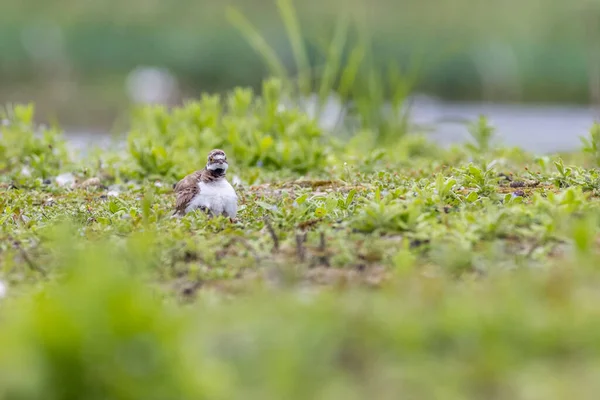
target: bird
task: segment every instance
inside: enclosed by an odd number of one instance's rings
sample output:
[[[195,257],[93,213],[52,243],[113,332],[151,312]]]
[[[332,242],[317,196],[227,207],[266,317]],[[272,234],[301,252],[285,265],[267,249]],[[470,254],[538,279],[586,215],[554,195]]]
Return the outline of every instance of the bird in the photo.
[[[180,217],[190,212],[200,210],[206,213],[210,216],[217,215],[223,215],[227,217],[232,221],[236,218],[238,207],[238,197],[233,187],[228,181],[226,177],[226,172],[229,166],[225,152],[220,149],[214,149],[208,153],[206,166],[202,169],[189,174],[176,183],[173,189],[176,195],[176,202],[173,217]]]

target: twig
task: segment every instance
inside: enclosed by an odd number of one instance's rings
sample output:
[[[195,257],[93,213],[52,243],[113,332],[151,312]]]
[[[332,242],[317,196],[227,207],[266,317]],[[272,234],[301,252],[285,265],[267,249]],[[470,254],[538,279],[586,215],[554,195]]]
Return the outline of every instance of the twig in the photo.
[[[324,232],[320,232],[320,237],[319,254],[320,252],[319,261],[320,263],[328,267],[330,266],[328,258],[326,252],[326,239],[325,234]]]
[[[274,244],[273,251],[278,251],[279,249],[279,239],[270,222],[268,218],[268,217],[265,216],[264,220],[268,231],[272,239]]]
[[[199,289],[203,286],[203,282],[200,280],[194,280],[181,290],[181,301],[185,303],[186,302],[190,302],[193,298]]]
[[[22,257],[31,270],[38,272],[41,274],[46,278],[47,274],[45,270],[38,265],[32,260],[31,259],[27,253],[22,247],[19,241],[13,239],[13,243],[14,247],[18,249]]]
[[[45,212],[43,210],[43,209],[40,208],[40,211],[43,217],[47,220],[51,219],[45,214]]]
[[[534,252],[540,245],[539,241],[536,240],[531,246],[529,250],[527,252],[525,256],[527,258],[531,258]]]
[[[306,258],[306,251],[304,245],[304,241],[305,243],[307,235],[305,231],[305,233],[296,235],[296,243],[297,255],[300,261],[304,262]]]
[[[256,252],[245,238],[239,237],[235,237],[225,246],[228,248],[232,245],[237,242],[241,243],[243,246],[247,248],[249,252],[250,252],[257,263],[260,261],[260,258]]]

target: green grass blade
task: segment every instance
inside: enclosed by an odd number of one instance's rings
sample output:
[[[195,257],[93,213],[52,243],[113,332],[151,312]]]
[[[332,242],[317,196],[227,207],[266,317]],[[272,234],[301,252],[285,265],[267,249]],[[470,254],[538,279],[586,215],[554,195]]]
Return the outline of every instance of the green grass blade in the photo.
[[[246,18],[246,17],[235,8],[229,7],[226,12],[228,19],[233,26],[237,28],[257,53],[262,57],[264,62],[273,74],[280,79],[287,80],[288,75],[283,64],[277,56],[273,48],[269,46],[267,42]]]
[[[327,97],[333,90],[337,76],[340,72],[341,56],[346,45],[349,23],[347,16],[344,15],[337,23],[332,42],[330,44],[326,59],[325,66],[320,84],[319,93],[319,116]]]
[[[348,99],[349,96],[354,86],[362,63],[366,54],[366,49],[363,43],[361,43],[354,47],[350,53],[347,63],[341,74],[339,87],[338,89],[338,93],[342,99]]]
[[[291,2],[291,0],[277,0],[277,5],[286,30],[298,71],[298,84],[301,92],[308,95],[311,91],[311,71],[308,54],[301,33],[296,11]]]

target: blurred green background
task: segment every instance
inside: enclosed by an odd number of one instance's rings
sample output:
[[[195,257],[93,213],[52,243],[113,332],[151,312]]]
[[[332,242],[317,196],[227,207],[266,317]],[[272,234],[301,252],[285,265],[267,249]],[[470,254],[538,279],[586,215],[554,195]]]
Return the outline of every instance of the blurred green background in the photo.
[[[168,101],[177,102],[186,97],[196,97],[202,92],[222,91],[237,85],[257,86],[268,73],[262,60],[226,16],[227,7],[236,6],[265,37],[291,69],[294,65],[291,49],[274,0],[128,0],[83,1],[79,0],[9,0],[3,2],[0,18],[0,102],[36,101],[39,116],[51,120],[56,117],[63,125],[106,129],[132,101],[131,72],[141,66],[161,68],[168,73]],[[574,1],[540,0],[504,0],[500,2],[469,0],[305,0],[294,2],[311,54],[315,54],[320,42],[330,41],[337,18],[346,13],[366,29],[372,41],[374,62],[406,64],[419,57],[423,60],[417,91],[454,101],[549,102],[589,104],[600,98],[600,0]]]

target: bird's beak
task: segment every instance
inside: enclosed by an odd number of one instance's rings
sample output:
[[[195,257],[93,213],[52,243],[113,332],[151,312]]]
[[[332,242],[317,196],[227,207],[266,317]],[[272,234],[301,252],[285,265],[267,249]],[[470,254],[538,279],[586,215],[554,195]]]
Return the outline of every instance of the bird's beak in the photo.
[[[209,164],[209,169],[215,170],[222,169],[224,169],[223,170],[228,168],[228,164],[226,160],[215,160]]]

